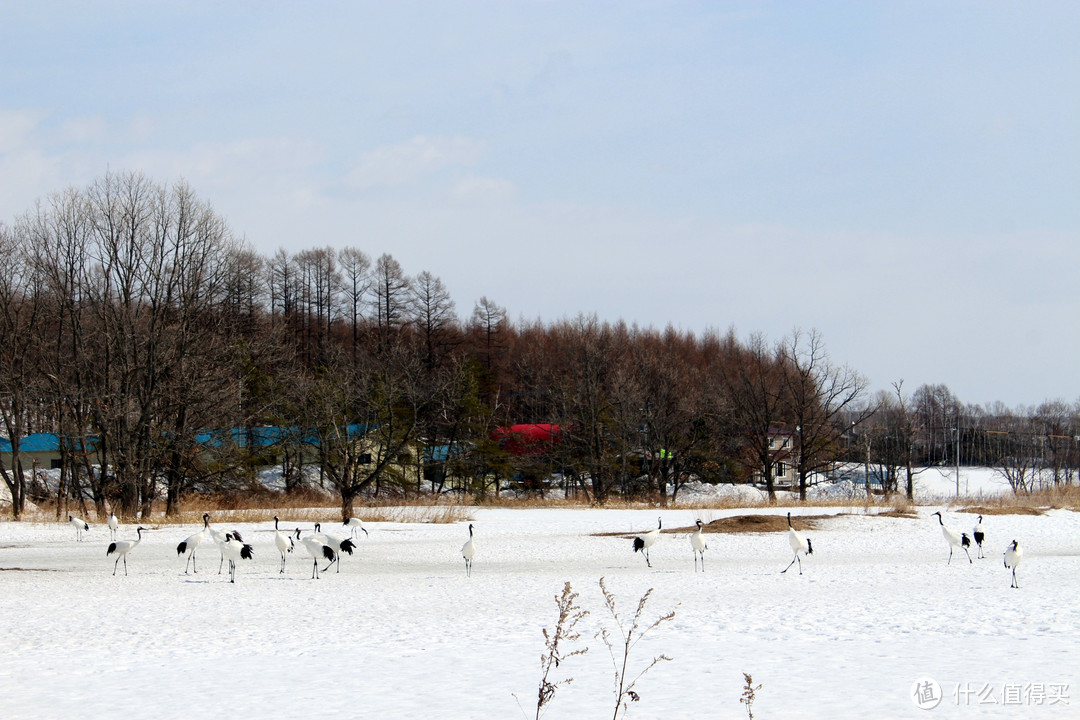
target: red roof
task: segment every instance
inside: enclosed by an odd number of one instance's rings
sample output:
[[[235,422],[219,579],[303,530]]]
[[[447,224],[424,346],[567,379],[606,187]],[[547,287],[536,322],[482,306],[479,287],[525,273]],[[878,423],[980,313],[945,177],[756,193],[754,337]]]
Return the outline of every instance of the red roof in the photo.
[[[526,455],[533,456],[545,454],[553,444],[560,443],[562,439],[560,426],[555,424],[518,424],[507,427],[496,428],[492,433],[492,438],[504,449],[514,455],[521,456]]]

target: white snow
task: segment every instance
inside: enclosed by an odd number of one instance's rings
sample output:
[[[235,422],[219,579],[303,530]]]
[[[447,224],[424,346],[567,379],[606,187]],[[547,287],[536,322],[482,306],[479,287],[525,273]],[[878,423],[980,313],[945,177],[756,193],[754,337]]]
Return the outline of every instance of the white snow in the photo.
[[[517,718],[534,715],[544,628],[555,627],[555,597],[568,579],[591,614],[582,623],[590,653],[565,661],[559,671],[575,681],[555,694],[545,718],[610,718],[614,705],[612,660],[595,632],[610,623],[597,582],[602,576],[628,617],[644,592],[653,587],[646,621],[675,609],[675,619],[653,630],[630,656],[637,669],[662,652],[674,659],[652,669],[640,682],[628,718],[746,717],[740,697],[746,671],[761,685],[753,710],[757,718],[921,717],[909,693],[918,678],[934,678],[946,696],[934,712],[943,717],[1077,717],[1080,706],[1080,514],[1055,509],[1042,516],[986,516],[987,558],[970,564],[960,553],[947,565],[948,550],[931,507],[921,508],[917,519],[866,516],[860,508],[796,508],[795,514],[837,514],[808,534],[816,552],[783,576],[792,555],[785,534],[707,535],[706,572],[695,574],[688,533],[664,533],[651,550],[652,570],[632,551],[630,537],[603,537],[595,533],[645,531],[662,515],[666,529],[743,513],[787,512],[759,507],[747,510],[470,509],[478,550],[471,579],[460,555],[467,524],[364,523],[372,535],[358,538],[359,551],[319,580],[311,580],[311,560],[298,550],[280,576],[271,522],[236,526],[256,549],[255,561],[240,563],[235,586],[217,572],[219,554],[212,545],[199,548],[199,574],[185,575],[175,547],[195,526],[167,526],[147,533],[114,578],[105,525],[95,525],[81,544],[67,524],[0,522],[0,717],[13,718],[369,717],[374,718]],[[1005,546],[1016,537],[1027,550],[1015,591],[1001,560]],[[944,507],[946,524],[969,533],[975,516]],[[328,510],[323,529],[346,534]],[[1005,704],[1024,685],[1024,702]],[[987,687],[998,703],[980,702]],[[119,537],[134,537],[134,527],[123,526]]]

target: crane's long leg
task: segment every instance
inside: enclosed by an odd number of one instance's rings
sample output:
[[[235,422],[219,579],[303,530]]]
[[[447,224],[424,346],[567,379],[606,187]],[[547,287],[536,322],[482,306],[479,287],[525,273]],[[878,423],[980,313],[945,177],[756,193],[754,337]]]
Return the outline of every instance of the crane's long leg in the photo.
[[[128,572],[126,564],[126,554],[124,554],[123,557],[125,568],[125,576],[129,575],[128,574]]]
[[[953,553],[953,549],[951,545],[950,544],[950,549],[949,558],[946,565],[951,564],[951,558]]]
[[[798,559],[798,554],[796,553],[793,559],[789,565],[782,571],[782,574],[786,573],[788,569],[790,569],[791,566],[795,564]],[[800,574],[801,572],[801,561],[800,563]]]
[[[115,576],[115,575],[117,571],[120,558],[118,556],[116,563],[114,563],[114,571],[113,575]]]
[[[972,558],[971,560],[970,554],[967,548],[965,548],[967,547],[963,548],[969,560],[970,561],[968,562],[973,564]]]

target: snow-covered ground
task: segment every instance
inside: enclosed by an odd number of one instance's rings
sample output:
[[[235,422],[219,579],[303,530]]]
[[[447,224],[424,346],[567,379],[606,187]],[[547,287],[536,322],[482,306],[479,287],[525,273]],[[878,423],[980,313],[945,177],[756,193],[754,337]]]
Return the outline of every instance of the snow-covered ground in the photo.
[[[651,570],[626,537],[597,535],[654,528],[658,510],[472,509],[478,552],[470,579],[459,554],[467,524],[368,523],[357,553],[318,580],[311,580],[311,562],[298,550],[280,576],[271,523],[238,526],[257,554],[239,569],[236,585],[217,573],[218,552],[206,544],[198,553],[199,574],[186,575],[175,545],[198,528],[167,526],[149,532],[114,578],[106,527],[95,525],[81,544],[67,524],[0,522],[0,718],[198,718],[533,718],[544,629],[555,627],[555,597],[569,580],[590,615],[581,623],[589,653],[564,661],[558,672],[575,681],[557,692],[545,718],[610,718],[614,704],[612,660],[596,631],[611,624],[597,583],[602,576],[628,617],[645,591],[655,589],[644,613],[648,622],[674,608],[675,618],[652,631],[631,653],[635,670],[662,652],[671,657],[640,679],[628,718],[745,718],[739,700],[746,672],[762,685],[753,708],[756,718],[1080,717],[1080,514],[1057,509],[1042,516],[986,516],[987,557],[970,564],[961,552],[947,565],[948,550],[931,506],[920,508],[918,519],[866,516],[860,508],[807,508],[794,514],[836,514],[808,533],[816,552],[786,574],[779,573],[792,559],[786,533],[707,536],[706,573],[695,573],[687,533],[664,533],[651,551]],[[662,510],[665,529],[745,513],[785,512],[757,508],[749,510]],[[944,697],[934,711],[920,710],[910,696],[916,681],[934,679]],[[1027,550],[1013,590],[1001,552],[1016,537]],[[974,516],[940,505],[950,526],[970,532]],[[328,511],[323,530],[347,535]],[[123,526],[120,537],[134,537],[134,527]]]

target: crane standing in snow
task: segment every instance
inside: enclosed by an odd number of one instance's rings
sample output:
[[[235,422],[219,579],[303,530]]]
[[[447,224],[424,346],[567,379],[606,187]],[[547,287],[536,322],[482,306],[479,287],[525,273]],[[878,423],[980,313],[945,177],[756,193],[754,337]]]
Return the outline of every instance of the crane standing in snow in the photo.
[[[117,531],[119,526],[119,522],[117,517],[116,517],[115,513],[111,512],[107,520],[107,524],[109,528],[110,532],[110,539],[115,541]]]
[[[704,572],[704,551],[708,548],[703,535],[703,523],[699,518],[696,522],[697,530],[690,535],[690,540],[694,554],[695,566],[695,572],[697,569],[698,556],[700,556],[701,560],[701,571]]]
[[[781,572],[786,573],[788,569],[798,561],[799,567],[799,574],[802,575],[800,553],[806,555],[813,554],[812,544],[810,540],[799,532],[794,529],[791,522],[791,514],[789,511],[787,515],[789,543],[794,553],[794,557],[791,563]]]
[[[983,558],[985,557],[983,553],[983,542],[985,538],[984,529],[982,523],[983,519],[983,515],[978,515],[978,519],[973,531],[973,537],[978,547],[978,557]]]
[[[647,566],[651,568],[651,562],[649,556],[649,550],[656,542],[660,533],[662,523],[662,519],[658,517],[658,524],[656,528],[634,538],[633,543],[633,548],[634,552],[642,551],[647,562]]]
[[[235,530],[228,532],[223,532],[209,525],[209,515],[204,513],[204,518],[206,523],[206,527],[211,537],[221,550],[226,540],[226,535],[231,534],[234,540],[243,542],[241,534]],[[219,563],[219,574],[221,574],[225,559],[225,553],[221,551],[221,557]]]
[[[82,532],[89,531],[90,527],[87,522],[79,518],[77,518],[69,514],[69,524],[75,528],[77,535],[77,542],[82,542]]]
[[[1004,553],[1004,566],[1008,569],[1012,569],[1012,582],[1010,587],[1015,588],[1019,588],[1016,578],[1016,569],[1018,565],[1022,560],[1023,556],[1023,549],[1019,546],[1018,541],[1014,539]]]
[[[189,553],[187,561],[185,565],[185,574],[187,574],[189,564],[194,572],[197,573],[197,568],[195,564],[195,553],[197,549],[209,534],[209,513],[204,513],[203,517],[204,525],[203,529],[187,538],[177,545],[177,556]]]
[[[235,584],[236,565],[241,559],[246,560],[252,559],[254,555],[253,548],[250,544],[245,544],[237,537],[232,533],[226,533],[223,542],[219,543],[219,548],[223,556],[228,559],[230,582]]]
[[[343,525],[351,529],[351,536],[353,540],[355,540],[357,530],[362,530],[366,535],[370,535],[360,519],[355,517],[350,517],[343,522]]]
[[[137,529],[138,538],[135,540],[113,541],[108,547],[106,555],[108,556],[114,553],[118,555],[116,562],[114,565],[114,571],[113,575],[115,576],[119,562],[123,559],[125,566],[125,577],[128,573],[126,563],[126,555],[141,542],[141,532],[145,530],[141,525]]]
[[[291,535],[286,535],[280,532],[279,527],[279,520],[277,516],[274,517],[275,527],[275,545],[281,556],[281,564],[279,573],[285,573],[286,553],[292,553],[294,546],[294,542]]]
[[[943,536],[950,547],[949,558],[946,564],[951,564],[951,559],[954,547],[961,547],[969,559],[969,563],[973,562],[968,551],[970,544],[970,540],[965,533],[958,533],[944,525],[941,513],[938,511],[933,514],[938,516],[942,531]]]
[[[322,533],[320,523],[315,523],[315,529],[316,537],[335,550],[336,558],[322,570],[327,571],[332,564],[337,563],[337,572],[340,572],[340,561],[342,552],[352,555],[355,548],[355,544],[351,539],[343,538],[330,534]]]
[[[311,535],[302,538],[300,527],[295,530],[296,540],[303,546],[305,550],[313,560],[313,572],[312,579],[319,579],[318,560],[322,558],[332,562],[336,559],[336,554],[333,548],[325,542],[317,535]]]
[[[471,577],[471,568],[476,552],[476,548],[473,535],[474,529],[471,522],[468,527],[469,534],[469,538],[464,544],[461,549],[461,553],[464,559],[467,573],[467,577]]]

